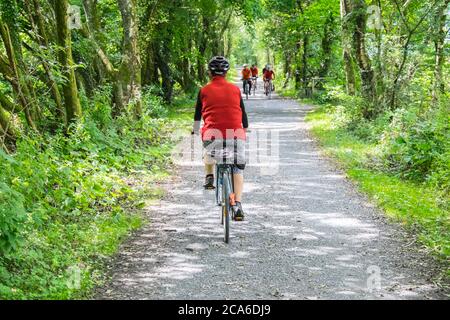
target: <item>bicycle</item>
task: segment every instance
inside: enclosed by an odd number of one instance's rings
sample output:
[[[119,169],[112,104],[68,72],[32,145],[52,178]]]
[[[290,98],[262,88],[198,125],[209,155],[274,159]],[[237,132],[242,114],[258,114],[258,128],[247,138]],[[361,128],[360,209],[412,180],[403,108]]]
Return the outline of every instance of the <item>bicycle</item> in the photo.
[[[252,77],[252,87],[254,97],[256,95],[257,85],[257,77]]]
[[[269,99],[272,99],[273,85],[272,80],[266,80],[265,83],[265,95],[269,97]]]
[[[250,88],[249,80],[244,80],[244,93],[246,96],[246,100],[250,99],[249,98]]]

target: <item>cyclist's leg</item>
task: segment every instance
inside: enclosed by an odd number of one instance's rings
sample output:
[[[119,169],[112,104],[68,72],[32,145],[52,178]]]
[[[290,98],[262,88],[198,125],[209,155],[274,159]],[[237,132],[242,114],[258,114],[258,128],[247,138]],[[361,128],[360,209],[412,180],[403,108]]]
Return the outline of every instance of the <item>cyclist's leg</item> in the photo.
[[[244,182],[244,179],[242,171],[239,173],[235,173],[233,174],[234,188],[235,198],[237,202],[242,202],[242,198]],[[233,172],[239,172],[234,169]]]
[[[245,168],[246,162],[245,155],[246,153],[245,149],[246,145],[244,140],[236,139],[233,141],[235,156],[233,170],[234,191],[236,198],[236,202],[241,202],[242,198],[244,182],[243,172]]]
[[[214,188],[214,171],[216,162],[210,155],[208,151],[210,151],[211,147],[212,141],[205,141],[203,145],[204,145],[204,150],[203,157],[205,168],[205,182],[204,186],[206,189],[210,189]]]

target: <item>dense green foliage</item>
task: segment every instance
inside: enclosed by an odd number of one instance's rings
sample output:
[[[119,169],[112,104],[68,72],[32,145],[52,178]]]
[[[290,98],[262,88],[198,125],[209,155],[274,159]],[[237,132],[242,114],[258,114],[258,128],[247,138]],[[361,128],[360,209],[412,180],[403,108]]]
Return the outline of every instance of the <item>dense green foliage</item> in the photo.
[[[274,24],[262,27],[261,41],[271,44],[269,52],[262,52],[277,68],[279,76],[277,80],[285,95],[314,99],[315,103],[325,105],[312,119],[316,133],[327,149],[345,163],[350,176],[361,183],[362,189],[372,195],[392,215],[423,230],[422,239],[433,251],[448,257],[450,206],[450,142],[449,47],[449,1],[373,1],[353,0],[317,1],[272,1],[265,5]]]
[[[141,212],[145,201],[160,193],[152,183],[161,177],[170,162],[170,131],[180,127],[180,122],[166,118],[154,119],[150,117],[151,111],[165,108],[157,101],[146,101],[143,117],[138,121],[131,121],[124,117],[111,120],[109,99],[99,92],[86,109],[85,116],[74,128],[70,137],[60,134],[44,137],[30,137],[19,141],[14,157],[1,152],[0,168],[2,173],[0,179],[1,212],[2,240],[2,255],[0,259],[0,296],[4,298],[77,298],[87,293],[99,280],[99,264],[103,258],[115,252],[121,239],[143,223]],[[67,286],[73,281],[77,281],[79,276],[79,285]]]
[[[207,81],[206,62],[214,55],[226,55],[233,64],[252,63],[275,65],[277,87],[297,97],[309,97],[328,106],[317,113],[316,132],[329,148],[349,161],[349,173],[393,215],[420,228],[423,240],[436,252],[448,256],[450,103],[449,89],[448,0],[426,1],[370,0],[174,0],[0,0],[0,298],[74,298],[83,296],[98,282],[101,258],[113,253],[124,236],[141,225],[141,199],[156,194],[152,183],[168,165],[169,133],[183,124],[180,97],[194,98],[199,86]],[[356,151],[357,157],[347,156]]]

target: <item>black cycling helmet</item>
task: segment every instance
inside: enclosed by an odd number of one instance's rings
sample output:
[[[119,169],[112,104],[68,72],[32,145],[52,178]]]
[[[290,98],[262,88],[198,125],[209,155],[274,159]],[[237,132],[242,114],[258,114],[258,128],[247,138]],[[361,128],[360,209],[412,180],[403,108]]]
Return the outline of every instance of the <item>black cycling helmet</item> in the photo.
[[[210,61],[208,65],[209,70],[210,70],[213,75],[223,75],[230,69],[230,65],[226,58],[222,56],[214,56]]]

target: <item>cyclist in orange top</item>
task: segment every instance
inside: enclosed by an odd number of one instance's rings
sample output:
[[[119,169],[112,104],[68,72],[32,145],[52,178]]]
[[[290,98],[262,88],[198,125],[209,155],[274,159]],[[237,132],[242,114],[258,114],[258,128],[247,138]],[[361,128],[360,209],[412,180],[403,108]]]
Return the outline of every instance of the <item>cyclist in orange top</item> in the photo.
[[[272,80],[275,79],[275,74],[271,67],[269,66],[264,70],[264,74],[263,77],[264,81]]]
[[[258,77],[259,73],[259,71],[255,63],[250,69],[252,73],[252,77]]]
[[[272,84],[268,91],[267,88],[270,84],[273,79],[275,79],[275,74],[270,65],[267,65],[264,71],[263,78],[264,83],[264,87],[266,95],[267,95],[269,90],[273,91],[274,91],[274,87],[272,82]]]
[[[257,90],[257,80],[259,75],[259,71],[256,64],[253,64],[251,68],[250,69],[252,73],[252,79],[251,83],[254,90]]]
[[[252,75],[252,71],[249,69],[247,64],[245,64],[243,65],[244,69],[242,71],[242,76],[244,93],[246,93],[245,90],[246,83],[250,84],[249,85],[249,94],[251,91],[252,86],[251,79]]]

